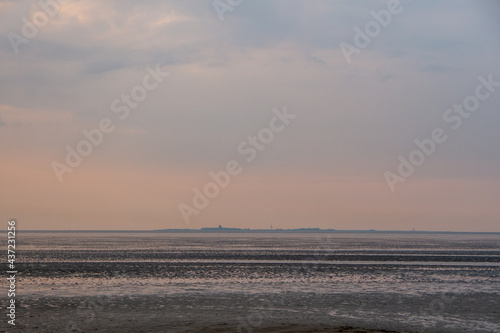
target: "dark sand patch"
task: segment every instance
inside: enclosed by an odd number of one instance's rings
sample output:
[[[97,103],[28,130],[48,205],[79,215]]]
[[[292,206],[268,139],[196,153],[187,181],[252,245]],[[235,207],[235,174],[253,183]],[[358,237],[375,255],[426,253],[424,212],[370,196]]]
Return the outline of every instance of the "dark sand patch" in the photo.
[[[411,332],[411,330],[404,330],[388,327],[380,327],[380,323],[373,322],[373,326],[366,323],[348,325],[329,314],[329,303],[317,296],[309,301],[316,301],[318,306],[315,311],[309,311],[310,307],[306,298],[298,295],[287,296],[282,303],[277,299],[271,299],[267,302],[262,302],[263,295],[253,296],[238,294],[213,295],[207,294],[177,295],[106,296],[94,297],[65,297],[19,298],[18,314],[16,327],[6,330],[0,327],[0,332],[101,332],[118,333],[141,332],[239,332],[243,333],[260,332],[339,332],[352,333]]]

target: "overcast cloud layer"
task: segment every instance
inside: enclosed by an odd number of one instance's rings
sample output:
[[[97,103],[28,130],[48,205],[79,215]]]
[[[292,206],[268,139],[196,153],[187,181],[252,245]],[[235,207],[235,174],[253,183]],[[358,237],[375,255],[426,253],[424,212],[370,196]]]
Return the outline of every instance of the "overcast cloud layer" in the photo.
[[[23,16],[30,20],[42,9],[37,1],[0,1],[0,219],[17,218],[24,229],[148,229],[217,226],[263,228],[317,227],[343,229],[371,229],[485,231],[500,231],[500,130],[500,86],[455,131],[443,119],[444,112],[474,93],[480,76],[500,81],[500,4],[496,1],[401,1],[401,12],[348,63],[339,45],[343,42],[354,45],[355,30],[373,20],[370,12],[386,9],[389,1],[282,1],[246,0],[220,18],[211,1],[134,1],[130,0],[66,1],[44,27],[15,52],[8,33],[22,36]],[[233,159],[241,162],[242,172],[187,224],[179,210],[181,202],[192,206],[193,188],[201,188],[211,180],[208,172],[221,170]],[[417,148],[413,140],[429,138],[434,128],[443,128],[449,138],[403,183],[397,183],[393,193],[384,175],[387,171],[397,173],[399,155],[406,157]],[[65,163],[66,146],[74,147],[84,138],[81,131],[96,128],[104,117],[111,119],[117,130],[104,136],[103,142],[59,183],[51,163]],[[274,110],[285,108],[297,117],[250,163],[237,150],[238,144],[268,125]],[[123,121],[110,109],[113,101],[142,83],[148,67],[170,73]]]

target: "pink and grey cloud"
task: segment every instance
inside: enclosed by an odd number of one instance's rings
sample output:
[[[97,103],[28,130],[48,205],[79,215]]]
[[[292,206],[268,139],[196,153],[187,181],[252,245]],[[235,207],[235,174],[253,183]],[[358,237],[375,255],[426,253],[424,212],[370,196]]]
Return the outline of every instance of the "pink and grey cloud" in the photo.
[[[24,229],[146,229],[187,227],[177,206],[192,199],[192,189],[209,182],[208,172],[222,169],[230,159],[239,158],[236,145],[268,124],[272,109],[286,106],[298,119],[282,133],[220,193],[188,227],[225,226],[267,228],[271,223],[277,227],[313,227],[347,229],[412,229],[474,231],[498,231],[499,212],[497,205],[500,172],[499,91],[491,96],[442,146],[393,194],[389,189],[382,174],[397,167],[398,155],[408,154],[415,148],[414,139],[423,139],[435,128],[443,125],[442,113],[473,92],[478,76],[491,74],[500,82],[498,62],[500,27],[496,19],[500,13],[496,2],[441,1],[401,2],[405,9],[348,65],[338,44],[352,41],[356,25],[361,27],[371,19],[370,12],[386,8],[387,1],[244,1],[221,22],[210,1],[74,1],[68,1],[44,27],[15,53],[7,37],[10,32],[21,34],[23,16],[30,18],[41,8],[37,1],[0,1],[0,76],[0,219],[19,218]],[[60,184],[51,167],[53,161],[64,162],[67,145],[74,147],[83,137],[82,130],[95,128],[103,118],[110,118],[117,128]],[[171,74],[121,122],[111,110],[111,102],[141,83],[147,66],[159,66]]]

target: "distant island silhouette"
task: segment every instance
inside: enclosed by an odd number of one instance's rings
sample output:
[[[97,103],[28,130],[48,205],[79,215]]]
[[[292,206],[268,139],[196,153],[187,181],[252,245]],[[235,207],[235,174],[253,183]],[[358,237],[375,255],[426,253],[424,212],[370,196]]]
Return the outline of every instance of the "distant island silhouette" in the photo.
[[[153,232],[166,233],[394,233],[427,234],[439,233],[452,234],[500,234],[499,232],[475,232],[441,231],[426,231],[406,230],[377,230],[373,229],[365,230],[345,230],[329,229],[313,228],[277,229],[261,229],[239,228],[227,228],[220,225],[217,227],[206,227],[198,229],[161,229],[153,230]]]
[[[382,234],[500,234],[500,232],[479,232],[457,231],[438,231],[412,230],[377,230],[373,229],[363,230],[348,230],[326,229],[316,228],[272,229],[230,228],[219,226],[217,227],[205,227],[198,229],[166,229],[144,230],[17,230],[21,233],[106,233],[268,233],[272,234],[285,233],[359,233]],[[6,233],[6,230],[0,230],[0,233]]]

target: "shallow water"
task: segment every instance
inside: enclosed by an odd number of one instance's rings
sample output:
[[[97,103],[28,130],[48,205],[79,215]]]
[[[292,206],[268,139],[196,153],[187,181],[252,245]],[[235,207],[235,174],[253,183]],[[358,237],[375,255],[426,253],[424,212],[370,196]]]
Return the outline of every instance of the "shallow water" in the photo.
[[[24,233],[18,235],[19,251],[18,263],[20,297],[32,302],[49,297],[57,299],[97,296],[111,298],[118,296],[142,297],[151,296],[172,299],[219,299],[219,308],[229,307],[220,297],[235,299],[244,295],[254,295],[247,302],[248,311],[263,308],[270,317],[274,311],[302,312],[348,324],[361,323],[383,327],[422,330],[477,332],[493,332],[500,328],[500,235],[400,234],[194,234],[94,233],[54,234]],[[299,303],[304,305],[298,310]]]

